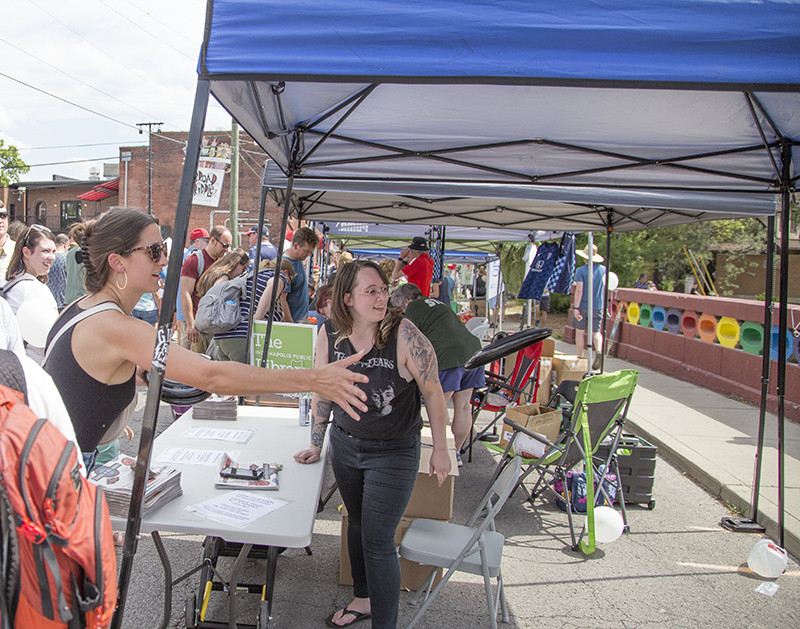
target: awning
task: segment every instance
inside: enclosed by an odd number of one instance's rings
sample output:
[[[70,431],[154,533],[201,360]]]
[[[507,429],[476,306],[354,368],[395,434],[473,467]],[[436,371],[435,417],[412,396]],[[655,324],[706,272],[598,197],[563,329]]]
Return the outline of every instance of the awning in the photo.
[[[119,189],[120,179],[118,176],[117,178],[104,182],[96,186],[91,190],[77,196],[78,199],[88,201],[99,201],[114,196],[118,195]]]

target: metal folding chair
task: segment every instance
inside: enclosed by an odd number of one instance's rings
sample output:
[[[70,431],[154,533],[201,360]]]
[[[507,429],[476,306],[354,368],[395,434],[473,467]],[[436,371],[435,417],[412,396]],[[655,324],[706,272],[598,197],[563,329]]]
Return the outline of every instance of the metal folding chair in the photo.
[[[431,572],[412,600],[412,604],[416,604],[421,596],[426,594],[423,603],[406,628],[411,629],[420,619],[454,573],[460,571],[483,576],[485,592],[491,627],[496,629],[498,606],[502,612],[503,622],[510,622],[504,593],[501,566],[504,541],[504,536],[496,531],[494,524],[495,518],[513,489],[520,473],[521,463],[518,459],[506,466],[499,478],[495,481],[467,523],[463,526],[437,520],[415,519],[409,527],[400,544],[400,556],[410,561],[432,566]],[[447,571],[432,593],[431,589],[438,568],[447,568]],[[497,579],[496,595],[492,593],[491,578]]]

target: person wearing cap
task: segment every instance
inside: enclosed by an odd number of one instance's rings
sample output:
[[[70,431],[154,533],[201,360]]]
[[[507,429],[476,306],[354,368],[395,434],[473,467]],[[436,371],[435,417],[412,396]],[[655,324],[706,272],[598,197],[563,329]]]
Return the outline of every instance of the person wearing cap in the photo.
[[[593,244],[592,253],[593,268],[592,283],[592,342],[596,353],[592,369],[597,370],[600,366],[602,347],[602,338],[601,331],[605,284],[606,268],[601,264],[605,259],[598,253],[597,246]],[[576,341],[578,357],[583,358],[586,344],[585,333],[587,327],[588,309],[588,276],[589,269],[588,264],[577,269],[574,278],[575,289],[573,294],[571,310],[573,317],[573,324],[576,330]],[[575,252],[577,256],[589,260],[589,245],[584,250]]]
[[[186,348],[190,348],[191,344],[187,335],[186,323],[186,319],[183,313],[180,285],[176,299],[175,320],[175,332],[177,332],[177,341],[179,345]],[[181,264],[185,263],[188,256],[198,249],[202,249],[208,244],[210,239],[208,231],[203,228],[196,228],[191,231],[189,235],[189,244],[184,250]]]
[[[429,297],[431,292],[431,282],[433,275],[433,262],[428,253],[429,249],[425,237],[414,237],[409,247],[402,249],[399,256],[392,274],[393,279],[399,279],[405,275],[409,283],[415,284],[419,288],[425,297]]]
[[[260,261],[271,261],[277,258],[278,252],[277,248],[269,241],[270,232],[269,227],[264,224],[260,240]],[[257,226],[253,226],[245,235],[249,236],[251,246],[249,250],[249,263],[247,271],[250,272],[255,268],[256,247],[259,243]]]
[[[183,314],[186,320],[186,326],[187,336],[191,344],[191,351],[198,353],[205,353],[212,336],[202,334],[194,328],[194,317],[196,313],[199,300],[199,296],[196,289],[196,284],[203,272],[207,269],[229,249],[232,243],[232,236],[230,231],[223,226],[218,225],[213,228],[209,234],[209,240],[205,247],[188,255],[181,268],[180,292]]]

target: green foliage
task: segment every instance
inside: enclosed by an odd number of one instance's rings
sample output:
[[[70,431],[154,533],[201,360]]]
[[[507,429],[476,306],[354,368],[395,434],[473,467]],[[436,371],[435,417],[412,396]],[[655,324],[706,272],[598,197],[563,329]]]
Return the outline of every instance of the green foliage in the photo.
[[[619,276],[621,287],[631,287],[642,273],[655,280],[661,290],[672,290],[683,285],[684,278],[692,273],[690,264],[684,252],[684,247],[690,250],[696,257],[707,265],[713,262],[713,254],[717,251],[741,253],[764,253],[766,248],[766,229],[757,219],[737,219],[735,220],[709,221],[630,232],[612,234],[611,270]],[[606,257],[606,235],[598,234],[593,238],[600,254]],[[588,234],[579,234],[576,238],[576,249],[581,250],[587,245]]]
[[[570,295],[566,294],[554,293],[551,292],[550,297],[550,309],[551,313],[568,313],[570,302]]]
[[[5,146],[4,140],[0,139],[0,185],[4,187],[8,186],[19,181],[19,175],[29,172],[30,168],[19,156],[18,148],[13,145]]]

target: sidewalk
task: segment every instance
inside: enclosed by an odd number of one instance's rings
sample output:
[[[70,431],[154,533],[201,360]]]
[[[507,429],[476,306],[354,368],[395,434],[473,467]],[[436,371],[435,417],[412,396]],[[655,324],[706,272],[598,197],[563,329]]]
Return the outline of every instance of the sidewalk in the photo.
[[[710,492],[748,517],[753,485],[759,409],[700,387],[612,357],[606,357],[605,371],[633,368],[640,372],[639,382],[630,411],[627,424],[630,430],[658,446],[660,455],[674,464]],[[785,548],[796,557],[800,555],[800,425],[786,419],[785,424],[785,517]],[[768,536],[778,542],[778,481],[777,416],[767,413],[767,419],[762,464],[758,522],[766,527]],[[576,346],[556,341],[556,349],[566,354],[576,354]]]

